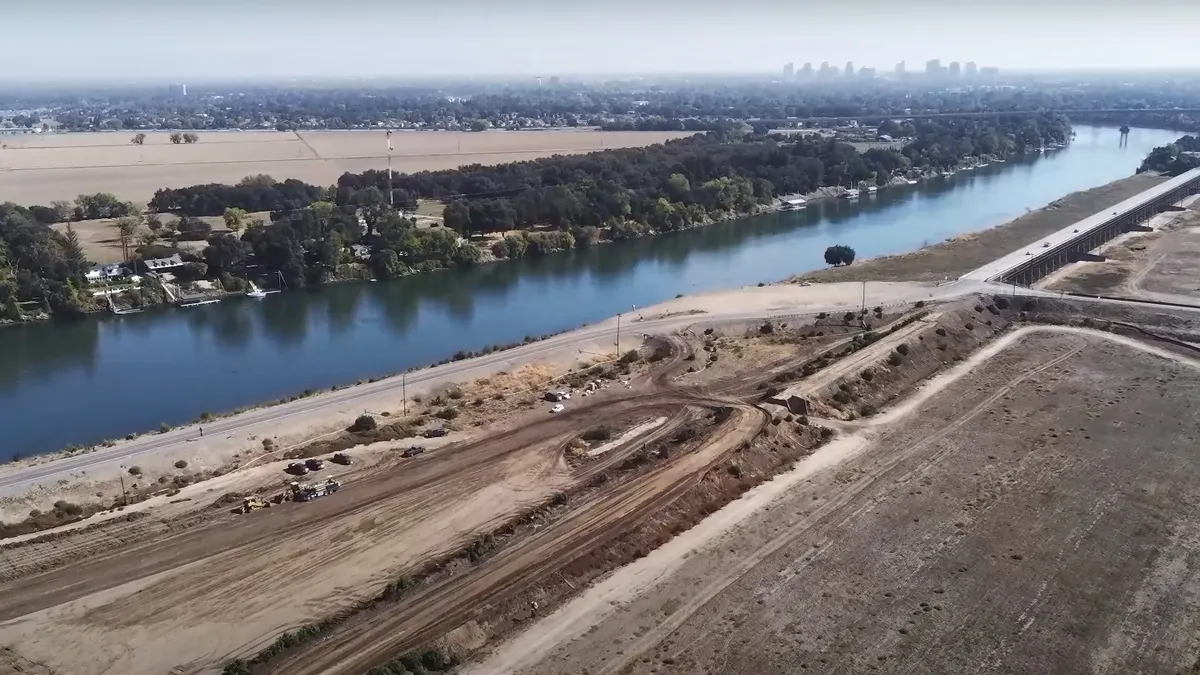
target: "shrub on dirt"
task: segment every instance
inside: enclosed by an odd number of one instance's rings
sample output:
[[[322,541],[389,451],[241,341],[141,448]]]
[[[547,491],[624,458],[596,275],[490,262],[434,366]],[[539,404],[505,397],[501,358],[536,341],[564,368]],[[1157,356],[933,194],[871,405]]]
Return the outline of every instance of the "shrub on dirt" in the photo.
[[[586,430],[582,435],[583,440],[588,441],[603,441],[608,440],[613,436],[610,428],[604,425],[599,425]]]
[[[906,344],[902,343],[895,348],[896,352],[902,356],[907,356],[909,352],[909,348]]]
[[[766,322],[760,326],[759,330],[760,334],[766,335],[774,333],[774,326],[770,322]]]
[[[842,404],[847,404],[851,402],[851,396],[848,392],[844,391],[837,391],[832,397],[835,402]]]
[[[188,466],[188,462],[185,460],[179,460],[174,463],[175,468],[179,469],[183,469]]]
[[[457,388],[455,388],[448,391],[447,395],[449,399],[456,400],[462,399],[464,395],[462,391]]]
[[[140,466],[135,466],[128,467],[128,473],[133,476],[139,476],[142,474],[142,470]]]
[[[871,382],[874,378],[874,372],[869,367],[862,372],[860,376],[863,381],[867,382]]]
[[[993,300],[995,306],[1002,310],[1008,309],[1010,305],[1009,300],[1002,296],[996,296]]]
[[[822,427],[820,431],[820,436],[822,440],[827,440],[835,434],[834,430],[828,427]]]
[[[377,428],[377,422],[373,416],[366,414],[364,414],[357,417],[356,419],[349,429],[351,432],[360,433],[370,431]]]
[[[897,352],[894,352],[889,355],[888,359],[888,363],[893,366],[897,366],[904,362],[904,357]]]
[[[274,450],[276,446],[275,442],[272,438],[267,438],[262,441],[263,450],[270,452]]]
[[[868,403],[863,403],[859,408],[859,414],[863,417],[868,417],[877,414],[878,408],[874,404]]]
[[[741,478],[743,475],[743,471],[739,464],[731,464],[728,468],[728,472],[732,475],[737,478]]]
[[[977,305],[974,305],[974,310],[977,312],[983,312],[984,310],[983,306],[979,304],[975,304]]]
[[[964,324],[964,328],[967,330],[973,330],[974,326],[974,324],[970,322],[968,322]],[[989,326],[990,325],[991,321],[988,321]]]
[[[623,364],[631,364],[635,363],[640,359],[639,354],[637,350],[629,350],[621,357],[620,362]]]
[[[163,434],[167,433],[172,430],[172,426],[164,422],[160,424],[159,434]]]
[[[935,333],[940,337],[946,337],[947,333],[945,329],[940,327],[935,330]]]
[[[452,420],[458,417],[459,413],[458,409],[453,407],[446,407],[435,413],[435,417],[445,420]]]
[[[854,312],[847,312],[843,317],[843,324],[849,325],[855,318]]]

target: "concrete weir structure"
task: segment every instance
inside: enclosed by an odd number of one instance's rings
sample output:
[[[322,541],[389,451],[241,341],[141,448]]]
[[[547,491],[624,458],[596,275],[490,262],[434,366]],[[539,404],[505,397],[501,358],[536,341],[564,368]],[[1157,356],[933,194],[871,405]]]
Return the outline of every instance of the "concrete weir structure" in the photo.
[[[1002,283],[1027,286],[1065,265],[1082,260],[1095,259],[1089,252],[1124,233],[1145,229],[1142,224],[1155,215],[1171,208],[1189,196],[1200,193],[1200,169],[1193,169],[1107,209],[1004,256],[960,278],[964,280]]]

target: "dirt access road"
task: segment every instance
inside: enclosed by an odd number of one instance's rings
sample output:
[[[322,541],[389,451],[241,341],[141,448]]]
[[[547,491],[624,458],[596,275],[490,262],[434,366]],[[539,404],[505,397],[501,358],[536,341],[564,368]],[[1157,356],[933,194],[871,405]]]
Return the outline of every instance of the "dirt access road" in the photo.
[[[373,596],[404,571],[461,548],[479,536],[626,459],[645,439],[609,452],[592,462],[573,467],[564,462],[562,448],[587,428],[603,422],[617,426],[651,417],[669,418],[654,433],[666,434],[692,415],[693,401],[644,393],[625,399],[597,396],[566,414],[525,420],[508,431],[493,433],[483,441],[433,450],[415,459],[394,459],[328,497],[308,504],[286,504],[241,517],[213,509],[211,515],[178,522],[166,532],[107,552],[86,556],[90,540],[112,536],[109,531],[82,532],[52,545],[74,547],[81,555],[41,574],[38,559],[23,559],[28,573],[0,586],[0,644],[12,645],[23,657],[63,672],[140,674],[210,672],[235,656],[253,653],[284,631],[328,616]],[[647,508],[678,480],[696,471],[714,449],[680,457],[661,481],[618,493],[572,527],[557,530],[556,546],[579,545],[580,532],[615,526],[630,509]],[[533,553],[520,558],[525,564],[554,559]]]
[[[1192,610],[1200,598],[1200,487],[1200,462],[1193,452],[1200,426],[1190,401],[1200,387],[1200,362],[1105,333],[1041,327],[1009,336],[980,352],[943,390],[935,380],[915,414],[908,406],[855,445],[852,436],[818,452],[795,471],[775,481],[792,483],[766,500],[754,492],[708,519],[724,525],[701,537],[690,532],[592,589],[468,670],[468,674],[783,673],[1185,672],[1195,668],[1200,620]]]

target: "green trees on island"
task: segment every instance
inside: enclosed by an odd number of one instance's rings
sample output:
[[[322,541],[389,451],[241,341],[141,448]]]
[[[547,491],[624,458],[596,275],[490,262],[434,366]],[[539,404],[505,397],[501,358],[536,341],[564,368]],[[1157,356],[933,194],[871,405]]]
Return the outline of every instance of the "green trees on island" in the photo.
[[[1173,143],[1153,148],[1138,169],[1138,173],[1150,171],[1169,174],[1173,176],[1181,174],[1200,166],[1200,138],[1190,135],[1185,135]]]

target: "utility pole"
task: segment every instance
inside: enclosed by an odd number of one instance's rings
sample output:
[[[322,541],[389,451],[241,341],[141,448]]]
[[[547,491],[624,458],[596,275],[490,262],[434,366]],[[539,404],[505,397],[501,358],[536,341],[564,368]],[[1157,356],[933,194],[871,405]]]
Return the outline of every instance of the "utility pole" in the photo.
[[[122,493],[122,505],[128,506],[128,500],[123,478],[123,474],[119,474],[120,481]]]
[[[402,386],[403,408],[403,416],[407,418],[407,404],[406,381],[406,371],[402,375]]]
[[[621,314],[617,314],[616,337],[615,350],[618,357],[620,356],[620,328]]]
[[[862,301],[861,310],[864,314],[866,310],[865,304],[866,304],[865,300],[866,294],[866,286],[867,282],[863,280],[862,285]]]
[[[389,207],[394,208],[394,198],[392,184],[392,153],[393,149],[391,140],[392,132],[389,128],[386,135],[387,139],[387,159],[388,181],[387,185],[388,189]]]

